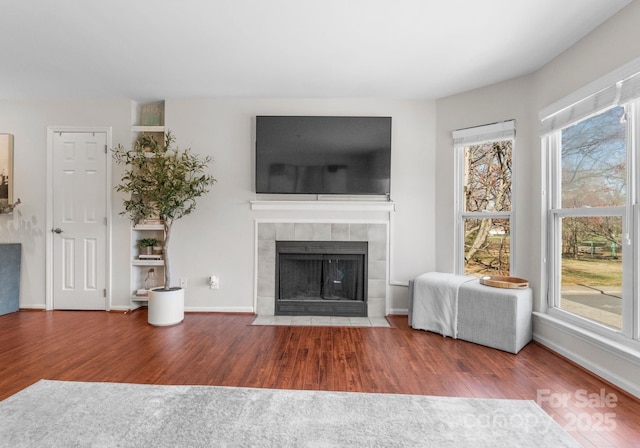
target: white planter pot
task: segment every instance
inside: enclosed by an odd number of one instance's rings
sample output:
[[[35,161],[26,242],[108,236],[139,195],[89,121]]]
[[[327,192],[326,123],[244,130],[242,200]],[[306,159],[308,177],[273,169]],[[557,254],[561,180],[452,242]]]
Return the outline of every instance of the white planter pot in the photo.
[[[151,289],[149,294],[148,307],[148,323],[152,325],[161,326],[166,326],[178,324],[184,320],[184,289],[180,288],[173,289],[166,291],[161,288]]]

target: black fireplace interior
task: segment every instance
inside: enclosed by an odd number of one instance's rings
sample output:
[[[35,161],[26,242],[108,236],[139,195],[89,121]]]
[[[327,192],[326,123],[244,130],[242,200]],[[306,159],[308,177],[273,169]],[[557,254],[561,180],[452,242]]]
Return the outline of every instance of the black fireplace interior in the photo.
[[[367,316],[366,297],[367,242],[342,242],[276,241],[276,296],[275,315],[350,316],[348,317]]]

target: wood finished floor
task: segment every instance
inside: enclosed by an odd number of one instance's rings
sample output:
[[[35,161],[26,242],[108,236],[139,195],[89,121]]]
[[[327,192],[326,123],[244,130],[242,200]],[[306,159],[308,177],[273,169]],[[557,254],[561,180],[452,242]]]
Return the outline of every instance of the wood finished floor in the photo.
[[[253,315],[187,313],[184,323],[171,327],[152,327],[146,323],[145,310],[128,314],[78,311],[26,311],[0,316],[0,401],[41,379],[166,384],[210,385],[387,393],[538,400],[539,395],[554,399],[540,403],[541,407],[585,447],[640,447],[640,402],[535,343],[531,343],[516,355],[408,328],[406,316],[390,316],[391,328],[338,327],[252,326]],[[600,395],[601,390],[618,398],[615,407],[585,406],[584,393]],[[560,393],[569,398],[566,405],[557,405]]]

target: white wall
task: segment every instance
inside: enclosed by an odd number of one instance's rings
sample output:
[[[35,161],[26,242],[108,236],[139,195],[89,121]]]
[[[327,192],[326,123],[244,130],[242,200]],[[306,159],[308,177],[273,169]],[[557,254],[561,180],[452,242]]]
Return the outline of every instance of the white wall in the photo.
[[[392,197],[398,206],[393,218],[393,252],[391,280],[404,283],[418,274],[435,267],[434,246],[435,168],[435,101],[426,101],[229,99],[225,100],[166,100],[166,124],[175,133],[180,147],[191,146],[197,153],[214,156],[213,174],[219,180],[212,192],[199,203],[196,212],[175,224],[172,248],[174,281],[181,277],[188,277],[187,309],[221,311],[247,311],[253,308],[253,291],[254,219],[273,216],[250,211],[249,201],[256,198],[253,188],[255,114],[380,115],[393,116]],[[20,304],[22,308],[45,308],[45,292],[46,222],[46,159],[48,126],[80,126],[113,127],[113,144],[129,144],[132,104],[128,99],[101,100],[0,100],[0,132],[14,133],[15,159],[15,196],[23,202],[11,215],[0,215],[0,242],[19,242],[23,244]],[[112,268],[111,309],[129,309],[129,220],[120,214],[122,196],[114,192],[112,223]],[[393,311],[402,313],[407,307],[407,287],[391,287]],[[211,274],[219,275],[221,281],[220,290],[210,290],[204,280]],[[118,183],[123,167],[113,166],[113,185]],[[353,214],[344,218],[357,219],[357,214]],[[312,215],[299,215],[295,218],[306,218]]]
[[[0,132],[14,134],[14,200],[20,198],[22,202],[10,215],[0,215],[0,242],[22,243],[22,257],[20,291],[20,306],[24,308],[45,308],[45,262],[46,252],[45,241],[47,233],[50,229],[46,229],[46,212],[47,174],[46,170],[47,150],[47,126],[112,127],[112,135],[115,141],[130,138],[130,119],[131,103],[128,99],[74,100],[0,100]],[[128,270],[117,265],[113,272],[118,278],[128,274]],[[115,230],[114,235],[116,242],[123,238],[122,232]]]
[[[539,135],[538,111],[544,107],[640,56],[640,41],[637,37],[637,25],[640,21],[640,3],[634,2],[536,73],[494,85],[439,100],[436,105],[437,177],[436,217],[437,247],[437,269],[452,273],[453,261],[451,250],[453,243],[453,155],[451,135],[452,130],[515,118],[517,127],[514,160],[515,215],[514,232],[516,236],[515,275],[529,279],[534,292],[534,311],[544,311],[543,271],[542,198],[542,156]],[[640,396],[640,361],[635,354],[619,348],[603,348],[602,344],[596,345],[593,338],[572,332],[549,320],[534,317],[534,338],[632,393]]]
[[[209,195],[203,198],[194,214],[174,225],[172,269],[176,278],[187,276],[186,309],[230,311],[246,311],[253,306],[254,254],[254,220],[267,218],[306,219],[325,218],[358,219],[358,214],[296,212],[259,212],[250,210],[250,201],[260,199],[254,192],[255,115],[367,115],[392,117],[392,172],[391,195],[398,209],[393,216],[391,281],[406,282],[418,274],[435,268],[435,235],[433,211],[435,207],[435,152],[434,116],[435,103],[431,101],[284,99],[172,99],[165,102],[166,125],[175,133],[179,147],[190,147],[199,154],[212,156],[215,160],[212,171],[218,181]],[[393,299],[391,307],[394,312],[407,311],[407,287],[395,286],[391,291]],[[205,280],[212,273],[220,277],[220,290],[209,290]]]
[[[454,238],[454,156],[452,131],[460,129],[514,119],[516,123],[516,141],[513,160],[515,176],[513,181],[514,205],[515,244],[514,275],[529,279],[534,289],[537,285],[536,280],[532,274],[535,269],[531,264],[528,234],[532,234],[529,228],[535,218],[529,205],[534,198],[531,191],[537,179],[534,172],[530,169],[532,160],[539,152],[539,144],[532,137],[531,119],[534,114],[530,107],[531,81],[530,77],[522,77],[495,85],[439,100],[437,102],[436,167],[437,212],[436,219],[436,232],[438,236],[436,245],[437,263],[437,270],[443,272],[454,272],[454,262],[453,246]]]

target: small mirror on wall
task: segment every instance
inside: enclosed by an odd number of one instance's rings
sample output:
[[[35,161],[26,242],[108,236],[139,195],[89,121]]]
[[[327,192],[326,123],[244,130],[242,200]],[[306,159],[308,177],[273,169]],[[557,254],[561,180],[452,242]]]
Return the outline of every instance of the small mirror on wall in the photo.
[[[0,133],[0,211],[12,210],[14,204],[13,201],[13,135]]]

